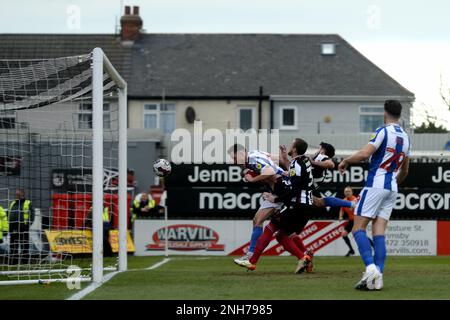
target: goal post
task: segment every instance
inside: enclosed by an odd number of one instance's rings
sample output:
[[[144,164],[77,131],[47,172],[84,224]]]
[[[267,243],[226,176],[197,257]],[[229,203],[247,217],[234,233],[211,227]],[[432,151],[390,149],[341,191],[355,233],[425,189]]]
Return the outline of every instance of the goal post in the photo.
[[[118,87],[119,116],[118,125],[119,137],[118,146],[119,178],[118,194],[119,198],[119,271],[126,271],[127,265],[127,174],[127,84],[113,66],[101,48],[95,48],[93,51],[93,70],[92,85],[93,115],[93,151],[99,150],[103,152],[103,69],[106,70]],[[93,211],[93,269],[92,273],[94,282],[101,282],[103,278],[102,234],[103,230],[102,220],[103,204],[103,154],[93,152],[93,199],[92,203]]]
[[[103,281],[103,271],[127,271],[128,208],[127,177],[127,85],[101,48],[95,48],[90,54],[58,58],[0,60],[0,185],[0,207],[6,212],[9,230],[0,230],[0,285],[54,282],[92,281],[98,283]],[[105,242],[114,241],[114,247],[108,244],[108,258],[104,257]],[[75,267],[75,272],[68,274]]]

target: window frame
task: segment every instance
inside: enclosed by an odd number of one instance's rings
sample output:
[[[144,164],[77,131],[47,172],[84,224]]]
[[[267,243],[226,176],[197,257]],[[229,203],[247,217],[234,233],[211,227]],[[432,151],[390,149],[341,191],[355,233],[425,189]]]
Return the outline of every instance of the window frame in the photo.
[[[280,106],[279,117],[279,122],[280,122],[279,126],[280,130],[298,130],[298,121],[297,116],[298,106],[292,105],[282,105],[284,106]],[[283,111],[286,110],[294,110],[294,124],[292,125],[284,125],[283,122],[284,118],[283,117]]]
[[[85,103],[81,102],[78,106],[78,111],[76,112],[77,118],[77,129],[80,130],[92,130],[93,112],[93,108],[92,103]],[[111,103],[109,102],[104,102],[103,105],[103,128],[106,129],[111,129]],[[81,128],[79,124],[83,121],[80,121],[80,116],[82,115],[89,115],[91,116],[90,127],[86,128]],[[109,118],[108,123],[108,127],[105,126],[105,116],[106,114]],[[83,106],[91,106],[91,108],[89,109],[83,109]],[[107,107],[107,110],[105,110],[105,107]]]
[[[321,55],[324,56],[335,56],[336,54],[336,46],[337,46],[335,42],[322,42],[321,45]],[[331,49],[332,49],[332,51],[328,51]]]
[[[251,119],[252,124],[250,129],[255,129],[256,127],[256,106],[252,105],[239,105],[237,108],[237,128],[240,129],[245,130],[241,128],[241,111],[244,110],[251,110],[252,114]]]
[[[175,126],[174,130],[176,127],[176,103],[172,102],[159,103],[155,103],[151,102],[153,103],[144,103],[142,109],[143,107],[142,114],[142,128],[145,129],[151,129],[162,130],[161,125],[161,114],[165,113],[169,113],[174,115],[175,119]],[[146,128],[145,125],[145,115],[148,115],[146,114],[152,115],[156,115],[156,128]],[[173,110],[160,110],[163,105],[167,106],[169,105],[173,105]],[[146,110],[146,106],[150,106],[150,105],[154,105],[157,107],[153,110]]]
[[[381,105],[360,105],[359,108],[359,133],[363,134],[372,133],[374,132],[376,128],[373,130],[366,132],[367,131],[363,131],[363,129],[361,125],[361,117],[364,116],[384,116],[384,107]],[[363,111],[363,108],[375,108],[380,109],[380,112],[372,111]]]
[[[152,129],[154,128],[145,128],[145,115],[156,115],[156,128],[155,128],[153,129],[160,129],[159,120],[159,104],[157,103],[144,103],[143,108],[142,127],[142,128],[147,129]],[[146,110],[146,106],[150,106],[151,105],[155,105],[155,110]]]

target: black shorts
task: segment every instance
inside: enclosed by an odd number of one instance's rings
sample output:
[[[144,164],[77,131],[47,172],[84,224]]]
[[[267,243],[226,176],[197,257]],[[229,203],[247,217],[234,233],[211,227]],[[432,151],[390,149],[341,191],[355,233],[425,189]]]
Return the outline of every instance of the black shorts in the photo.
[[[304,228],[308,222],[310,218],[310,214],[312,206],[302,204],[285,210],[281,210],[272,217],[271,221],[275,226],[288,235],[295,233],[299,234]]]
[[[353,220],[349,220],[345,227],[344,226],[344,230],[345,230],[349,233],[351,233],[354,225],[354,221]]]

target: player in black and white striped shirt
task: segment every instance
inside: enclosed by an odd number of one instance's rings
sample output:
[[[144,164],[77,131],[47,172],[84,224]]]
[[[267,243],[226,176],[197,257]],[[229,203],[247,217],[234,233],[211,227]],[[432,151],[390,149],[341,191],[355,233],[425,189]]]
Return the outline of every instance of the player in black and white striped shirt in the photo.
[[[305,156],[308,145],[304,140],[298,138],[293,141],[290,152],[292,159],[289,166],[288,174],[289,178],[285,184],[285,188],[281,188],[277,194],[266,193],[267,200],[276,203],[282,203],[286,206],[270,220],[272,221],[265,228],[262,236],[258,239],[254,253],[249,260],[241,259],[234,263],[251,270],[256,269],[256,264],[260,256],[271,240],[276,231],[276,239],[286,250],[299,259],[295,273],[302,273],[307,267],[312,258],[301,251],[293,241],[291,237],[292,233],[300,233],[308,221],[313,202],[312,197],[313,184],[312,165],[309,158]]]
[[[328,170],[334,169],[335,165],[332,159],[335,155],[335,148],[331,144],[324,142],[320,142],[320,147],[317,153],[311,158],[311,162],[313,166],[314,190],[313,204],[317,207],[346,207],[353,208],[356,206],[356,202],[348,201],[334,197],[326,197],[322,198],[318,191],[327,174]]]

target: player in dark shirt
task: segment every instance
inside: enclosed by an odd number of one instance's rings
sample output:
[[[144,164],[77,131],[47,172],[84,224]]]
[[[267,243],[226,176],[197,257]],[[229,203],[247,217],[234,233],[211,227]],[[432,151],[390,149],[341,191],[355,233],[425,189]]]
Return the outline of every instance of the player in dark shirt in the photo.
[[[348,201],[332,197],[320,198],[319,189],[326,176],[327,172],[335,167],[335,165],[332,159],[335,155],[335,148],[331,144],[321,141],[319,149],[310,159],[312,165],[313,183],[314,186],[313,191],[313,206],[318,208],[329,207],[345,207],[352,208],[356,205],[356,201]],[[293,234],[291,238],[300,250],[304,252],[311,257],[311,261],[309,261],[306,271],[311,273],[313,270],[313,261],[314,253],[312,249],[308,250],[304,244],[302,238],[297,234]],[[285,146],[280,146],[280,162],[286,166],[290,163],[288,158]]]
[[[249,260],[238,260],[237,264],[250,270],[255,270],[257,261],[264,250],[270,242],[275,232],[277,232],[276,239],[286,250],[299,259],[295,273],[302,273],[306,268],[311,257],[301,251],[291,238],[292,233],[300,233],[309,219],[309,212],[312,207],[312,196],[313,184],[312,165],[309,158],[304,155],[307,149],[307,144],[304,140],[297,138],[292,144],[290,153],[293,159],[289,166],[288,179],[280,177],[274,187],[274,192],[270,194],[266,194],[266,200],[276,203],[284,203],[284,208],[279,213],[272,217],[271,222],[266,226],[262,235],[258,240],[256,245],[255,252]]]

